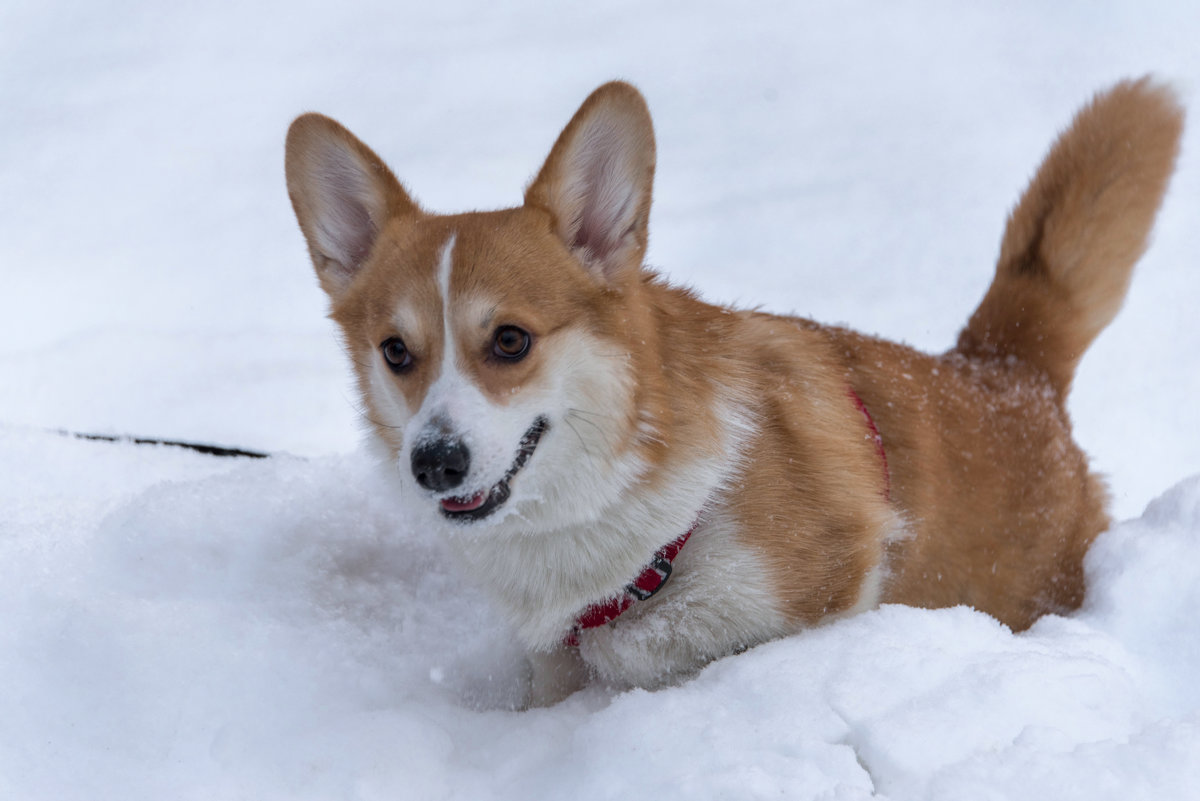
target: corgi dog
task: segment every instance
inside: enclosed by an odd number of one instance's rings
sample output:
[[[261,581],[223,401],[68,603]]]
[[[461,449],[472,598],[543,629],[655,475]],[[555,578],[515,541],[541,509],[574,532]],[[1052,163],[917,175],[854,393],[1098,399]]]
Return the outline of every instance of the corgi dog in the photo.
[[[336,121],[311,112],[294,120],[286,141],[286,185],[315,269],[354,366],[370,438],[385,457],[412,523],[438,532],[468,574],[491,595],[531,654],[529,704],[553,704],[593,677],[615,686],[655,687],[684,678],[714,659],[888,602],[935,608],[965,603],[1020,631],[1044,613],[1075,609],[1084,597],[1082,560],[1091,541],[1108,526],[1106,491],[1073,441],[1066,406],[1074,370],[1086,348],[1118,311],[1174,166],[1184,115],[1169,89],[1144,79],[1119,83],[1087,104],[1053,146],[1007,222],[992,283],[952,349],[938,355],[808,320],[713,305],[644,268],[656,151],[650,113],[639,91],[619,81],[592,92],[566,126],[516,209],[443,215],[423,210],[376,154]]]

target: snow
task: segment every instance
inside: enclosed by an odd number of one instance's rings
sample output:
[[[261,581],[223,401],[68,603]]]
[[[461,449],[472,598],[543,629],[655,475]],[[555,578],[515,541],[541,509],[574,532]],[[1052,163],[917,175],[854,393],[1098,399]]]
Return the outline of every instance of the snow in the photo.
[[[1126,308],[1085,358],[1071,399],[1077,437],[1112,483],[1117,524],[1092,547],[1085,608],[1016,636],[979,612],[888,607],[722,660],[682,685],[653,693],[592,687],[552,709],[512,713],[527,669],[510,631],[425,532],[409,527],[359,443],[356,398],[282,185],[282,137],[292,116],[312,108],[339,118],[379,151],[425,205],[444,211],[512,205],[579,101],[600,81],[623,76],[643,87],[656,118],[660,155],[649,261],[712,299],[810,315],[939,350],[948,345],[987,284],[1004,216],[1057,130],[1092,92],[1121,77],[1152,71],[1173,82],[1195,108],[1200,7],[1185,3],[803,4],[617,3],[589,7],[533,2],[167,4],[8,0],[0,10],[0,257],[6,282],[0,308],[0,799],[620,798],[1007,799],[1200,799],[1200,446],[1191,409],[1200,389],[1193,299],[1200,296],[1200,166],[1194,125],[1149,251],[1137,271]],[[220,460],[175,449],[73,440],[50,428],[190,439],[276,452],[272,460]]]

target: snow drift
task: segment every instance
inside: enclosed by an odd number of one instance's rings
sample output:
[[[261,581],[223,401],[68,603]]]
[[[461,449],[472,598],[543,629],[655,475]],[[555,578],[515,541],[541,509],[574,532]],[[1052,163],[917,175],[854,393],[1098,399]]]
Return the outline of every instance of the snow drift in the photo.
[[[888,607],[719,661],[683,685],[652,693],[593,686],[553,709],[508,712],[523,691],[526,666],[510,635],[482,597],[463,584],[435,541],[408,527],[366,456],[221,461],[164,448],[88,443],[4,428],[0,442],[25,475],[0,496],[10,514],[0,546],[0,612],[7,624],[0,639],[0,794],[9,798],[535,798],[568,793],[577,798],[616,798],[636,792],[692,798],[1184,798],[1200,784],[1200,632],[1200,476],[1184,482],[1096,541],[1088,560],[1089,594],[1084,609],[1069,618],[1047,617],[1019,636],[974,610]]]

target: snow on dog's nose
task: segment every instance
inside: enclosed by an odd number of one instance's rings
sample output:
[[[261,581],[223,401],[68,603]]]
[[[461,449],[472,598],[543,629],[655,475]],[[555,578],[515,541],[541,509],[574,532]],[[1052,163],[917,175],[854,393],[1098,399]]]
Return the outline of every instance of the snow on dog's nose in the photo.
[[[436,492],[443,492],[460,486],[470,468],[470,452],[461,439],[445,437],[427,440],[413,449],[411,456],[411,470],[418,484],[425,489]]]

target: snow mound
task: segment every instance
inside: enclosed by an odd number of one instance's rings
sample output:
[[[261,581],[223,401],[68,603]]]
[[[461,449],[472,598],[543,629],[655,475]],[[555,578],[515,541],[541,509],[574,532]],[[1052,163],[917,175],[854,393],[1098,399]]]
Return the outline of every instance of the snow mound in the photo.
[[[1142,518],[1117,525],[1097,541],[1088,559],[1089,593],[1084,609],[1070,617],[1048,617],[1020,636],[969,608],[922,610],[891,606],[721,660],[682,685],[653,693],[592,686],[551,710],[512,712],[528,670],[511,634],[481,595],[462,583],[436,540],[407,525],[370,460],[361,454],[312,459],[216,460],[170,449],[84,442],[0,428],[0,446],[21,472],[0,494],[9,516],[0,529],[0,686],[0,796],[7,798],[124,799],[253,797],[258,799],[619,797],[852,799],[1075,798],[1185,798],[1200,784],[1200,630],[1200,476],[1183,482],[1152,503]]]

